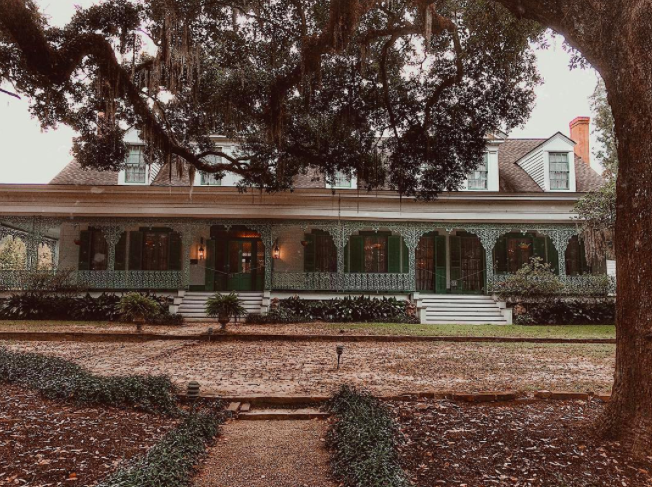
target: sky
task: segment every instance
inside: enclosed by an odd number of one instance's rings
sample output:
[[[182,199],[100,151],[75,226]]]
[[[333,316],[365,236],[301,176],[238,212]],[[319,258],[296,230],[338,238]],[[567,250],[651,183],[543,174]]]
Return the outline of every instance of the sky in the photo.
[[[0,139],[3,149],[0,158],[0,183],[48,183],[71,159],[71,148],[74,131],[65,125],[54,130],[42,131],[38,121],[30,116],[28,99],[18,100],[0,93]],[[532,138],[547,138],[559,131],[569,136],[569,122],[577,116],[591,116],[589,98],[595,87],[598,77],[593,69],[569,69],[570,55],[563,50],[563,38],[558,36],[550,40],[551,46],[546,50],[537,50],[537,64],[544,81],[542,85],[536,88],[536,105],[528,122],[523,126],[512,131],[509,137]],[[94,0],[77,0],[73,3],[56,0],[41,0],[37,2],[53,24],[63,25],[73,16],[75,4],[84,7],[93,4]],[[595,138],[592,134],[591,147],[595,149]],[[591,164],[599,170],[593,159]]]

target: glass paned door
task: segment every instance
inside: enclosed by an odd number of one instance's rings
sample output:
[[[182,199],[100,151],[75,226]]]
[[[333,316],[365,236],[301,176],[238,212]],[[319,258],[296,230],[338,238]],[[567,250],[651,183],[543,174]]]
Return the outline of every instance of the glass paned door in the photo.
[[[228,269],[227,289],[230,291],[249,291],[262,289],[262,279],[264,279],[264,252],[262,246],[256,240],[229,240],[227,249]]]
[[[478,238],[474,236],[472,237],[465,237],[461,238],[461,278],[463,282],[463,289],[467,292],[477,293],[482,292],[484,285],[484,250]]]

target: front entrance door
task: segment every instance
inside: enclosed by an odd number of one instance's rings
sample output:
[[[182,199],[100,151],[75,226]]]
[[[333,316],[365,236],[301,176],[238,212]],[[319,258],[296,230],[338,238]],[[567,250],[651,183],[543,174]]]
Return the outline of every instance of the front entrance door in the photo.
[[[446,293],[446,237],[433,234],[429,234],[421,238],[416,251],[416,267],[417,291],[427,291],[439,293]]]
[[[258,233],[249,231],[245,228],[226,231],[219,227],[214,227],[211,231],[211,239],[208,248],[214,247],[214,271],[208,268],[208,261],[212,261],[213,259],[207,259],[207,283],[207,289],[213,288],[217,291],[261,291],[264,287],[265,265],[265,252],[263,243]]]
[[[453,293],[466,294],[478,294],[482,293],[484,289],[485,263],[485,254],[481,243],[478,237],[473,235],[464,234],[450,237],[451,249],[451,290]]]

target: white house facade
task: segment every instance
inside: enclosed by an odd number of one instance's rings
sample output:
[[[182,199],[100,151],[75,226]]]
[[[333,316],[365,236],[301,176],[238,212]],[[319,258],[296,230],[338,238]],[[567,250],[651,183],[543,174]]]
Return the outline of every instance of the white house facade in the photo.
[[[76,282],[94,291],[148,290],[176,295],[180,309],[192,317],[191,296],[200,297],[216,291],[235,291],[249,296],[254,310],[265,312],[271,298],[297,294],[308,297],[360,294],[392,295],[424,301],[457,302],[462,296],[479,305],[492,293],[495,284],[536,256],[551,264],[562,279],[572,286],[590,285],[593,275],[606,273],[606,267],[587,265],[572,211],[575,203],[585,192],[599,188],[603,180],[578,153],[588,154],[587,147],[578,147],[573,139],[588,140],[588,118],[573,120],[570,139],[559,133],[547,139],[511,139],[502,135],[488,139],[484,163],[472,173],[459,191],[444,193],[434,202],[408,200],[391,191],[366,192],[357,188],[357,181],[341,175],[334,182],[312,175],[298,178],[294,192],[271,194],[238,191],[236,175],[222,178],[196,173],[193,186],[164,167],[148,167],[143,163],[140,142],[133,138],[126,168],[118,173],[85,171],[74,160],[47,185],[0,185],[0,238],[23,238],[27,245],[27,268],[0,270],[0,285],[6,292],[20,288],[25,275],[37,268],[39,247],[46,246],[52,250],[54,269],[71,269]],[[234,149],[233,142],[220,138],[215,143],[226,151]],[[467,315],[458,321],[473,322]],[[584,130],[586,137],[573,136]]]

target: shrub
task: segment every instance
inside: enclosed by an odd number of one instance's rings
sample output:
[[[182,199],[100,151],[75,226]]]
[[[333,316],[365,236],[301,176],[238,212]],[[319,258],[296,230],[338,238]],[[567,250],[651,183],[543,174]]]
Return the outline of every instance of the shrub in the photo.
[[[98,484],[98,487],[147,487],[170,486],[187,486],[192,485],[192,474],[200,460],[205,454],[206,448],[219,433],[219,426],[223,421],[222,416],[214,411],[203,411],[190,414],[178,427],[170,432],[145,455],[120,468],[106,479]]]
[[[502,282],[497,283],[495,291],[502,299],[506,299],[512,296],[520,296],[524,297],[537,296],[547,296],[560,294],[565,287],[559,278],[554,272],[549,263],[543,263],[542,259],[538,257],[534,257],[520,269],[515,273],[510,275]]]
[[[514,320],[516,324],[524,325],[615,325],[615,300],[607,298],[601,299],[561,299],[539,301],[521,302],[514,306]]]
[[[52,295],[27,293],[25,294],[16,294],[7,299],[0,301],[0,319],[27,320],[63,320],[86,321],[118,321],[120,317],[118,305],[120,297],[113,294],[103,294],[96,298],[87,294],[82,297],[75,297],[63,295],[51,294]],[[171,315],[168,310],[169,299],[165,297],[149,295],[151,299],[155,300],[159,307],[159,313],[152,317],[150,323],[155,324],[167,324],[174,325],[182,323],[182,318],[178,315]]]
[[[238,295],[233,292],[229,294],[223,294],[217,293],[207,299],[205,308],[206,314],[211,317],[219,319],[223,329],[224,329],[230,318],[237,318],[246,315],[246,311],[240,302]]]
[[[271,309],[265,317],[254,317],[247,322],[268,323],[293,323],[317,321],[334,322],[390,322],[417,323],[413,308],[408,301],[401,301],[394,298],[371,298],[363,296],[329,300],[304,300],[295,296],[283,300],[279,300],[275,308]]]
[[[160,313],[161,309],[157,302],[153,299],[136,292],[131,292],[121,298],[118,305],[119,313],[123,321],[141,324],[151,320]]]
[[[171,414],[176,412],[176,389],[167,376],[122,376],[106,377],[94,375],[78,365],[59,358],[30,353],[12,352],[0,346],[0,381],[15,383],[40,391],[45,397],[52,399],[71,399],[80,405],[105,405],[117,407],[131,407],[147,411]]]
[[[329,408],[336,418],[328,433],[328,445],[332,449],[334,457],[332,463],[335,476],[347,487],[407,487],[409,482],[399,463],[397,451],[397,439],[398,429],[385,405],[368,393],[356,391],[353,387],[343,386],[329,403]]]

